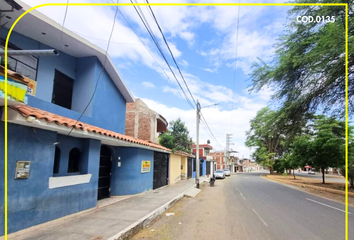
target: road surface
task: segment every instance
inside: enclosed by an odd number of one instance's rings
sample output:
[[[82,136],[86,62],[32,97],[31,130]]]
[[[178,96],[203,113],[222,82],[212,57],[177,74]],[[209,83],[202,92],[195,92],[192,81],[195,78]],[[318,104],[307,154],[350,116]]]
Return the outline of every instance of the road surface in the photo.
[[[300,239],[317,240],[335,240],[345,239],[345,217],[343,204],[318,197],[268,180],[261,177],[261,173],[242,173],[223,180],[217,180],[215,187],[203,186],[202,192],[195,198],[184,198],[168,211],[176,214],[172,216],[164,216],[146,229],[137,234],[133,239],[199,239],[266,240],[296,240]],[[353,240],[354,228],[354,208],[349,207],[349,238]]]

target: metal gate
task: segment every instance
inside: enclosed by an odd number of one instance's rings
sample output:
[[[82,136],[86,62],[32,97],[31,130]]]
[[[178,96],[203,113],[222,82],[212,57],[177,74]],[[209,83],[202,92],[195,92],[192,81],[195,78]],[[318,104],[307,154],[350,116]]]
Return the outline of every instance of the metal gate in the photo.
[[[203,172],[203,164],[204,160],[200,159],[200,170],[199,174],[201,174],[198,176],[203,176],[204,175]]]
[[[211,162],[207,161],[206,164],[206,175],[210,175],[211,171]]]
[[[153,181],[153,189],[155,189],[159,188],[168,184],[168,154],[156,152],[154,152],[154,162]]]
[[[100,156],[99,176],[98,183],[98,194],[97,199],[99,200],[105,198],[109,198],[110,196],[110,192],[111,164],[112,159],[111,157],[111,153],[110,149],[106,146],[102,145],[101,147]]]
[[[188,162],[187,175],[187,179],[192,178],[193,168],[193,160],[192,158],[188,158]]]

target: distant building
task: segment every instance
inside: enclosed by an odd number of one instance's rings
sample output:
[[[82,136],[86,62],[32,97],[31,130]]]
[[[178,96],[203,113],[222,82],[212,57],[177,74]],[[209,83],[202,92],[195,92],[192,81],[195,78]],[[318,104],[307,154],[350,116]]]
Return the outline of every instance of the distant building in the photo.
[[[210,151],[213,149],[211,145],[207,144],[199,144],[199,149],[200,169],[200,176],[208,175],[213,174],[213,172],[215,168],[213,162],[214,162],[213,159],[210,154]],[[196,154],[196,145],[194,144],[192,144],[192,152],[195,156]],[[196,171],[195,170],[196,163],[194,161],[193,166],[193,171]],[[195,173],[193,172],[193,177],[195,177]]]
[[[159,134],[165,132],[167,129],[168,123],[164,117],[152,110],[148,108],[148,106],[140,99],[136,99],[135,102],[130,102],[126,104],[126,113],[125,134],[130,136],[144,140],[153,142],[158,144],[158,138]]]
[[[211,151],[210,156],[212,156],[215,162],[215,169],[219,170],[221,169],[225,169],[226,165],[225,164],[225,160],[224,155],[225,157],[225,152],[223,151],[214,151],[216,152],[212,152]]]

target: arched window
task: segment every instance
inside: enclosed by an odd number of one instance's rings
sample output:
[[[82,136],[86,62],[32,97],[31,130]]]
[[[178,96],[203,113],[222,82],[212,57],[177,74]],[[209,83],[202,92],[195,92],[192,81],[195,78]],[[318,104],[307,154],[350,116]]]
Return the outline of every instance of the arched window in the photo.
[[[57,146],[56,145],[55,150],[54,163],[53,170],[53,174],[57,174],[59,173],[60,161],[61,151],[59,147]]]
[[[78,148],[74,148],[70,151],[69,156],[68,169],[68,173],[78,173],[79,171],[79,166],[80,162],[81,154],[80,150]]]

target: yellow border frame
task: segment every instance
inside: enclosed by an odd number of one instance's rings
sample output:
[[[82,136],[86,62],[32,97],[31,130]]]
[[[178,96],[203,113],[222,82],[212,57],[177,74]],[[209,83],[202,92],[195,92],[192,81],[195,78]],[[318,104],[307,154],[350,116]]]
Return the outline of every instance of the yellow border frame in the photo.
[[[29,9],[19,16],[13,24],[10,29],[7,36],[5,46],[5,112],[5,181],[5,240],[7,240],[7,50],[8,46],[9,38],[15,26],[20,19],[28,13],[40,7],[49,6],[129,6],[136,5],[145,6],[149,5],[154,6],[344,6],[346,15],[345,30],[345,66],[346,96],[345,95],[346,102],[345,106],[346,120],[346,137],[345,156],[346,176],[345,193],[346,191],[345,200],[345,213],[345,239],[348,240],[348,168],[348,4],[346,3],[149,3],[151,4],[143,3],[133,4],[129,3],[68,3],[50,3],[38,5]]]

